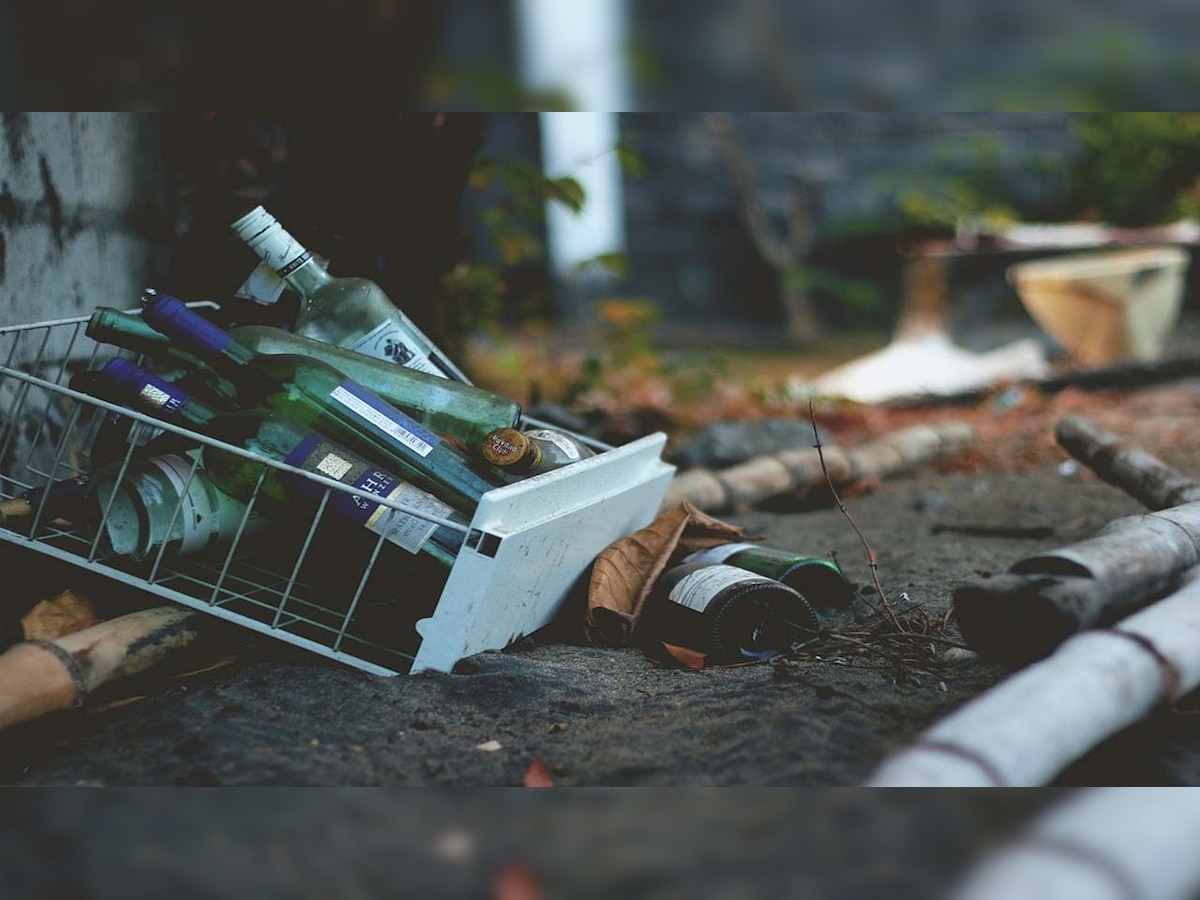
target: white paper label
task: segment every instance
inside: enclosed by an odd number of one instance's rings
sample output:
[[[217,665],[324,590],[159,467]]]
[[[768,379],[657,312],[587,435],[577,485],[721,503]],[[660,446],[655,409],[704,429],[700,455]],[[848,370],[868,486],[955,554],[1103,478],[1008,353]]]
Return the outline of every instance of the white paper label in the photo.
[[[333,453],[329,453],[315,465],[318,473],[335,480],[341,480],[346,473],[353,467],[353,463]]]
[[[566,436],[551,430],[534,430],[525,433],[527,437],[543,440],[553,444],[558,447],[569,460],[576,461],[582,457],[578,448],[572,440]]]
[[[255,268],[235,293],[235,298],[247,300],[266,306],[274,305],[279,299],[287,288],[287,283],[275,270],[270,263],[264,261]],[[323,268],[328,268],[329,262],[328,258],[313,253],[312,261]]]
[[[731,543],[693,553],[684,558],[684,563],[697,563],[701,562],[712,563],[722,563],[730,557],[743,550],[754,549],[755,545],[747,543]]]
[[[352,394],[344,388],[340,386],[331,391],[330,396],[360,417],[374,425],[421,456],[426,457],[433,451],[434,446]]]
[[[266,306],[275,305],[286,288],[286,282],[275,271],[270,264],[263,262],[258,265],[237,290],[235,294],[235,298],[248,300]]]
[[[424,519],[385,507],[379,506],[366,523],[367,527],[378,534],[383,534],[388,541],[412,553],[417,553],[429,539],[438,526]],[[448,518],[453,512],[452,508],[432,495],[409,484],[401,484],[386,499],[403,503],[406,507],[442,518]]]
[[[431,362],[426,354],[422,353],[400,324],[390,319],[380,324],[348,348],[354,351],[378,359],[390,362],[427,374],[445,378],[447,376]]]
[[[745,571],[731,566],[714,565],[685,576],[668,594],[670,600],[699,612],[704,612],[715,594],[728,587],[740,584],[757,577]]]

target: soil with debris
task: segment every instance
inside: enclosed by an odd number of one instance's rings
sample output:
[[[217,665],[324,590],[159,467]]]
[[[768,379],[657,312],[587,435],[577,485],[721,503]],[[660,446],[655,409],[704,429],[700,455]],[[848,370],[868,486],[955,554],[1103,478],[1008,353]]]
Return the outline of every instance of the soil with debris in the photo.
[[[165,785],[518,785],[538,758],[557,785],[854,785],[864,780],[887,752],[901,747],[935,720],[1004,677],[1004,668],[979,661],[945,661],[940,644],[923,648],[924,664],[901,664],[850,645],[786,661],[696,671],[666,667],[635,649],[596,649],[527,639],[508,651],[483,653],[461,665],[459,674],[388,678],[373,677],[237,631],[237,661],[185,676],[144,675],[93,698],[83,711],[59,715],[0,734],[0,778],[8,784]],[[846,498],[856,520],[877,549],[881,582],[894,603],[914,603],[935,619],[947,613],[953,588],[961,580],[1001,570],[1020,557],[1085,537],[1111,519],[1139,511],[1136,503],[1060,457],[1043,434],[1040,457],[1023,471],[1003,471],[985,460],[888,480]],[[1061,778],[1063,784],[1200,784],[1200,717],[1165,712],[1094,751]],[[1096,395],[1087,400],[1098,420],[1128,431],[1131,416],[1144,409],[1135,437],[1185,471],[1200,474],[1200,449],[1179,437],[1200,411],[1200,386],[1188,383],[1120,397]],[[857,538],[839,511],[829,509],[749,511],[728,518],[776,546],[819,555],[834,551],[851,577],[865,585],[870,579]],[[48,584],[57,577],[7,553],[9,578]],[[994,431],[983,456],[1013,455],[1013,441]],[[1060,410],[1051,410],[1040,426],[1047,430]]]

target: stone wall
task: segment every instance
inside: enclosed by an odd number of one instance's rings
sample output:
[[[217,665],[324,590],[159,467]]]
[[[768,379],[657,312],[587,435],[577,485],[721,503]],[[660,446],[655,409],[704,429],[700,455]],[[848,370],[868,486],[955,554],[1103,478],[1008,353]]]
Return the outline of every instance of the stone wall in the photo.
[[[898,191],[922,178],[951,176],[980,165],[980,141],[987,142],[986,165],[1010,179],[1026,205],[1062,192],[1076,147],[1069,114],[733,113],[732,120],[769,213],[782,225],[797,177],[802,177],[815,188],[814,221],[818,242],[827,242],[850,233],[893,233],[904,225],[896,206]],[[668,321],[777,323],[780,316],[772,276],[739,219],[739,201],[703,113],[638,113],[622,115],[622,134],[640,150],[650,172],[645,178],[626,178],[626,207],[632,289],[661,303]],[[840,275],[876,277],[884,260],[862,260],[859,266],[852,259]],[[1057,160],[1062,166],[1056,174],[1026,167],[1030,157]],[[878,255],[895,257],[885,239]]]
[[[92,113],[5,113],[0,120],[0,325],[6,326],[86,315],[96,306],[136,307],[141,289],[166,274],[168,235],[158,117],[150,114]],[[20,474],[25,462],[45,466],[72,405],[58,400],[41,388],[27,388],[15,378],[0,378],[0,473],[34,483],[42,478]],[[65,381],[70,373],[69,362],[91,354],[91,341],[74,338],[71,327],[0,335],[0,362],[53,381]],[[36,445],[32,459],[26,450]]]

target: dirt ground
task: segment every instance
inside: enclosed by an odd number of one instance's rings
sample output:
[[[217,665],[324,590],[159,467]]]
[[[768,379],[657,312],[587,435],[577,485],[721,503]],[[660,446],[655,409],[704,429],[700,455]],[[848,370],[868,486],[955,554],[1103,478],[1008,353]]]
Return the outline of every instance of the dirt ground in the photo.
[[[944,714],[1005,677],[1004,668],[978,661],[899,668],[876,657],[831,654],[793,662],[693,671],[662,666],[635,649],[597,649],[528,639],[507,651],[484,653],[466,662],[461,674],[384,678],[369,676],[239,632],[237,662],[187,677],[146,676],[93,699],[85,711],[61,715],[0,734],[0,780],[18,785],[519,785],[533,760],[543,759],[554,782],[564,786],[856,785],[884,758]],[[978,460],[893,479],[850,497],[847,503],[877,551],[883,587],[895,601],[903,594],[937,618],[948,610],[953,588],[960,580],[998,571],[1024,555],[1085,537],[1112,518],[1138,511],[1137,504],[1084,471],[1065,469],[1045,433],[1058,410],[1039,407],[1041,418],[1021,416],[1020,446],[1029,445],[1028,429],[1041,429],[1041,451],[1019,471],[1004,471],[998,459],[1015,456],[1002,429],[993,429]],[[1200,784],[1200,717],[1165,712],[1089,754],[1061,778],[1061,784]],[[1200,451],[1184,437],[1200,403],[1200,386],[1190,383],[1123,396],[1097,395],[1085,400],[1102,421],[1126,428],[1136,418],[1138,439],[1184,470],[1200,474]],[[819,555],[834,550],[851,578],[864,585],[870,579],[857,538],[837,509],[753,511],[727,517],[777,546]],[[10,578],[51,577],[22,569],[20,561],[8,565]],[[982,422],[1000,419],[985,407],[970,413]],[[500,742],[498,751],[476,749],[488,740]]]

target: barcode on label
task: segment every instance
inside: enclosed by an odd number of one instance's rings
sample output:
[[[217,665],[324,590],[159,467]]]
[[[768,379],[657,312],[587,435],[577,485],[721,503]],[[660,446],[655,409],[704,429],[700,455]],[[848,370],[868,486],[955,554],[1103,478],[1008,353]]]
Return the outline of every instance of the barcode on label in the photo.
[[[428,456],[435,447],[392,418],[373,407],[341,386],[331,391],[331,397],[363,419],[380,429],[422,457]]]

